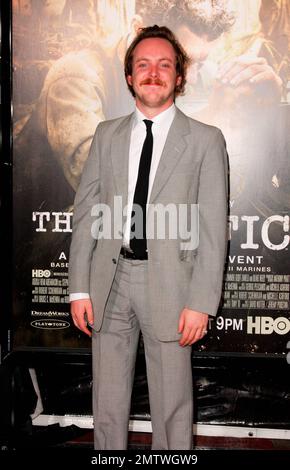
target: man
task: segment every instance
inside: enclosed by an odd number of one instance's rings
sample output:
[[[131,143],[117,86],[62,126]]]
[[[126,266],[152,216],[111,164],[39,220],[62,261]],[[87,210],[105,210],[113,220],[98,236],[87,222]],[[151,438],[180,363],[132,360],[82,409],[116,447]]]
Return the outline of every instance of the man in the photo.
[[[128,86],[135,98],[136,108],[131,115],[101,123],[97,128],[76,196],[69,273],[72,317],[76,326],[84,332],[92,337],[94,391],[93,404],[95,435],[95,448],[100,449],[126,449],[128,425],[137,344],[141,329],[144,342],[153,436],[152,449],[192,449],[192,396],[191,345],[206,335],[208,315],[215,315],[220,298],[227,239],[227,156],[223,136],[219,130],[190,119],[174,106],[175,96],[184,90],[186,71],[189,59],[171,31],[165,27],[154,26],[143,29],[130,46],[125,57],[125,73]],[[186,207],[187,214],[195,204],[199,204],[199,244],[186,244],[181,234],[190,221],[181,217],[178,236],[155,237],[152,210],[157,207]],[[106,210],[108,206],[114,221],[122,214],[122,235],[114,228],[112,237],[104,237],[101,229],[107,224]],[[123,201],[118,213],[114,213],[116,197]],[[92,214],[100,216],[96,230],[96,221]],[[196,230],[197,222],[193,223],[192,231]],[[96,210],[102,207],[102,214]]]

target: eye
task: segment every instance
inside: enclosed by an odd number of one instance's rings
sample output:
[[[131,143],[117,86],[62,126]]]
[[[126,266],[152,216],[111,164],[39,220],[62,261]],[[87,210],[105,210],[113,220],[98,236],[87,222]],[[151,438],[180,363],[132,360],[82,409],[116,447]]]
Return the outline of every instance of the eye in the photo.
[[[170,63],[166,62],[162,62],[161,65],[162,68],[170,68]]]

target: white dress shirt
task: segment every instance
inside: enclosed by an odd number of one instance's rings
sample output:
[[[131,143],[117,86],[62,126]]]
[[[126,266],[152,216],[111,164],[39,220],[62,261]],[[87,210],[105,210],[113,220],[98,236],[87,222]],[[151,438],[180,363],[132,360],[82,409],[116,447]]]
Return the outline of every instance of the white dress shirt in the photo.
[[[143,145],[146,135],[146,126],[143,120],[148,118],[136,107],[134,122],[131,134],[129,157],[128,180],[128,195],[126,219],[123,241],[123,246],[129,247],[130,242],[131,216],[133,204],[134,193],[138,175],[139,164]],[[161,156],[169,130],[174,118],[176,110],[175,106],[173,103],[171,106],[161,113],[151,119],[153,122],[152,128],[153,140],[153,150],[150,170],[148,192],[148,200],[149,200],[156,173]],[[88,293],[70,293],[70,301],[90,298]]]

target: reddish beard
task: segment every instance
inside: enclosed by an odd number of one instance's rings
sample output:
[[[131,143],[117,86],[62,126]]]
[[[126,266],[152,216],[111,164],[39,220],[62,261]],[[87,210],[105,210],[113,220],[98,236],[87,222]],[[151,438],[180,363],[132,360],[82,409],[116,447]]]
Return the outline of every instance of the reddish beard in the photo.
[[[143,80],[140,84],[141,86],[144,85],[152,85],[165,86],[165,82],[164,82],[158,78],[153,79],[153,78],[148,77],[148,78]]]

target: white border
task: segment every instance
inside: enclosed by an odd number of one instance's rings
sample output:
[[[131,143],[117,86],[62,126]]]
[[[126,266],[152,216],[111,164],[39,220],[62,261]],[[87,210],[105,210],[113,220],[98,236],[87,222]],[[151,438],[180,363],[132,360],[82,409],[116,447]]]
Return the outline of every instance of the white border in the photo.
[[[255,427],[230,426],[224,425],[206,424],[197,424],[193,426],[194,435],[207,436],[236,437],[239,438],[257,438],[280,439],[290,439],[290,430],[286,429],[259,428]],[[53,415],[48,415],[42,414],[33,419],[33,425],[40,426],[46,426],[57,423],[62,427],[73,425],[87,429],[93,429],[93,417],[91,416],[63,415],[65,416]],[[129,427],[129,431],[138,432],[152,433],[151,421],[134,420],[130,420]]]

